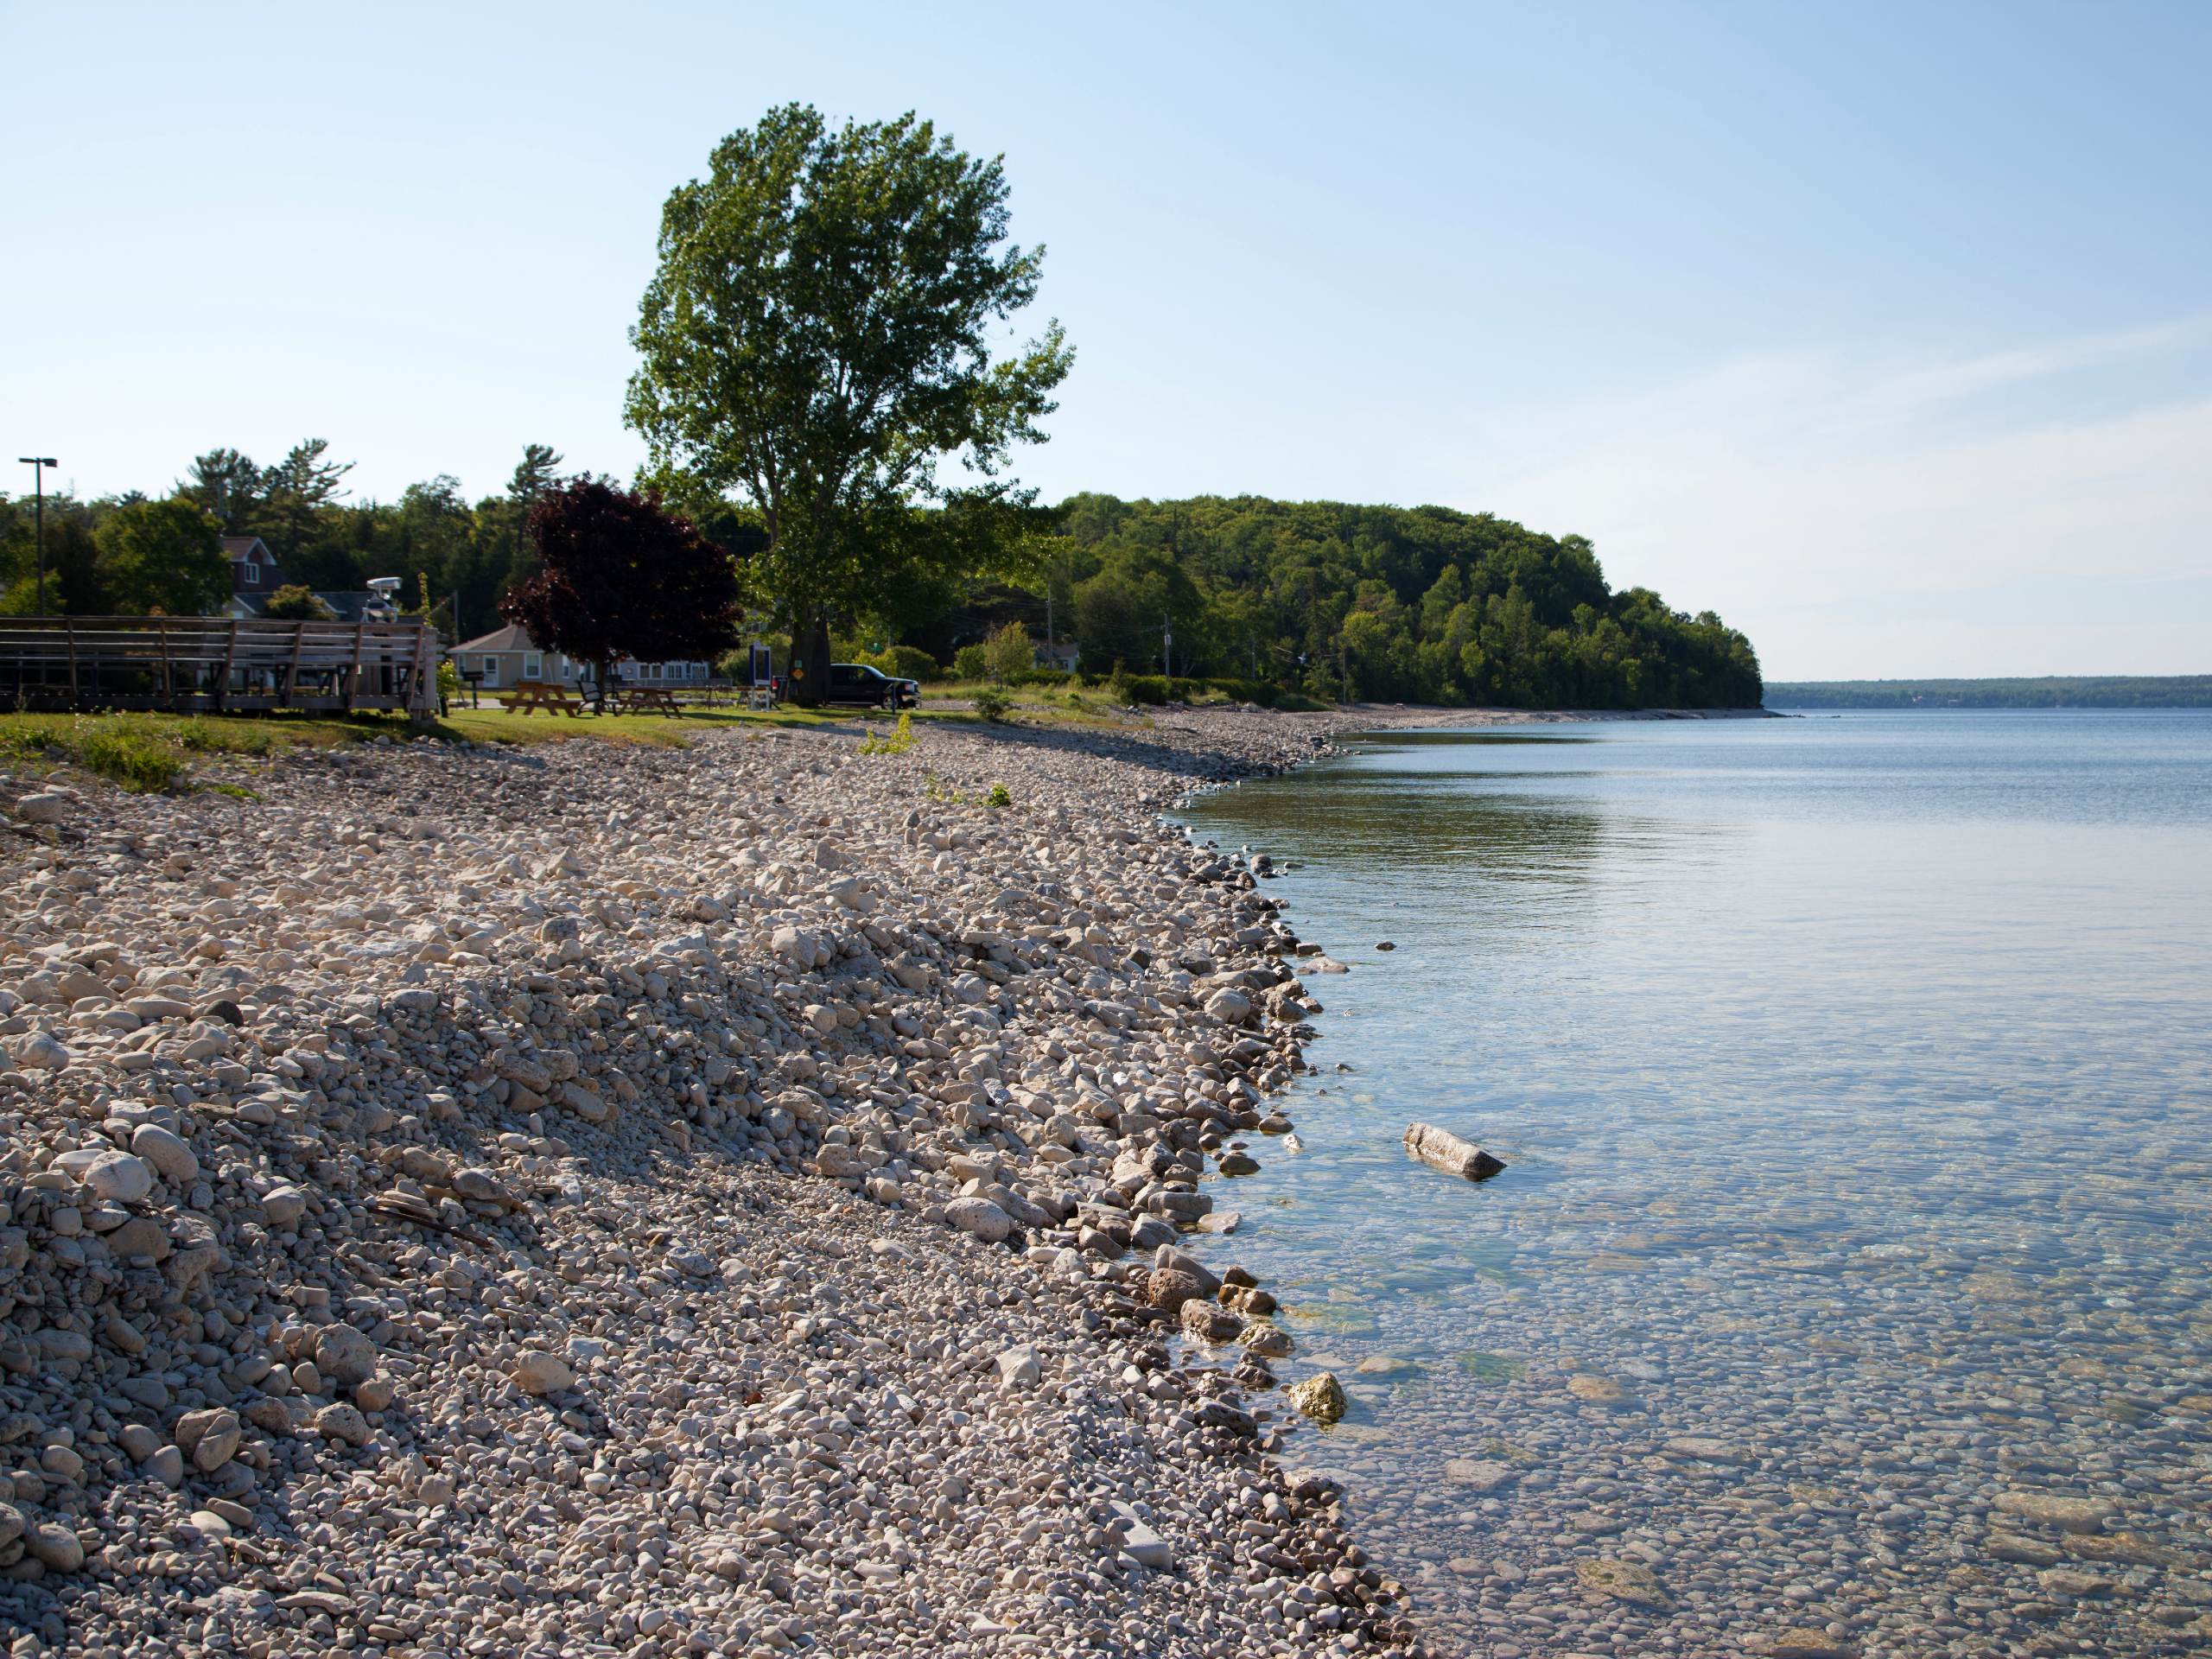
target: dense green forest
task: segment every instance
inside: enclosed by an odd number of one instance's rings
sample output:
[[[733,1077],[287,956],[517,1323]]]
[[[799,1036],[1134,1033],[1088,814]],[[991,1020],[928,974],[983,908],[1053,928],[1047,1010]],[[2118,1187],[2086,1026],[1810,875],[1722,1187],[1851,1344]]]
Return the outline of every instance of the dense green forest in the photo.
[[[1766,688],[1768,705],[1777,709],[2034,708],[2105,709],[2116,708],[2212,708],[2212,676],[2183,677],[2088,677],[1773,683]]]
[[[1082,493],[1052,509],[1009,510],[1019,576],[906,584],[882,612],[837,617],[841,651],[918,646],[942,663],[1012,620],[1037,639],[1076,645],[1084,671],[1259,681],[1319,697],[1532,707],[1751,707],[1762,700],[1758,664],[1749,641],[1711,613],[1681,613],[1645,588],[1610,589],[1587,539],[1543,535],[1491,514],[1239,497],[1156,502]],[[547,445],[528,445],[505,491],[471,502],[450,475],[409,486],[396,501],[347,499],[346,465],[311,439],[267,467],[228,448],[200,454],[162,499],[135,493],[90,501],[49,495],[46,505],[49,608],[73,613],[202,609],[206,532],[261,535],[290,580],[317,589],[359,590],[372,575],[405,577],[405,602],[428,588],[435,623],[453,639],[495,628],[499,599],[537,568],[523,525],[531,502],[562,481],[561,457]],[[32,606],[30,502],[0,496],[0,610]],[[702,527],[741,562],[763,539],[741,508],[708,512]],[[769,628],[773,596],[756,594],[755,628]],[[163,548],[179,569],[162,586]]]
[[[1763,688],[1750,641],[1712,614],[1676,613],[1647,588],[1610,589],[1586,538],[1542,535],[1507,519],[1433,506],[1411,508],[1217,497],[1155,502],[1082,493],[1055,509],[1025,620],[1041,634],[1047,594],[1055,632],[1078,644],[1084,669],[1167,671],[1270,681],[1320,696],[1440,703],[1611,708],[1758,706]]]

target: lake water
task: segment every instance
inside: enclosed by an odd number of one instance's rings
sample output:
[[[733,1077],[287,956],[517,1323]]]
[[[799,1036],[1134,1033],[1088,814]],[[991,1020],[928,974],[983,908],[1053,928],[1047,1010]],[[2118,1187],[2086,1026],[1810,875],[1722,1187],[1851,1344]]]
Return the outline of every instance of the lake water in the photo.
[[[1353,1398],[1343,1425],[1294,1427],[1285,1458],[1344,1478],[1370,1549],[1408,1580],[1439,1649],[1503,1656],[1787,1651],[1911,1655],[2190,1653],[2212,1643],[2212,713],[1860,713],[1768,721],[1564,724],[1371,741],[1300,772],[1205,796],[1185,814],[1194,835],[1295,866],[1262,888],[1350,973],[1312,975],[1323,1036],[1285,1105],[1301,1147],[1251,1136],[1262,1172],[1213,1186],[1241,1228],[1201,1247],[1214,1265],[1244,1262],[1281,1296],[1300,1349],[1283,1381],[1332,1368]],[[1399,1138],[1415,1118],[1457,1129],[1505,1160],[1506,1173],[1475,1186],[1412,1163]]]

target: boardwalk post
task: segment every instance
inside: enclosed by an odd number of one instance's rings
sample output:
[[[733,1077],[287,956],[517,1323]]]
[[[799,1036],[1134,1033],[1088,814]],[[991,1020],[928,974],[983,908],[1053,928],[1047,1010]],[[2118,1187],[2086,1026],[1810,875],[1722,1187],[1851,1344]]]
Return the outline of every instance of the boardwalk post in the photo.
[[[296,625],[290,661],[285,671],[284,686],[280,703],[289,707],[296,691],[297,679],[307,625],[302,620]]]
[[[240,623],[234,618],[231,623],[221,677],[213,692],[216,709],[220,711],[228,691],[237,655]]]

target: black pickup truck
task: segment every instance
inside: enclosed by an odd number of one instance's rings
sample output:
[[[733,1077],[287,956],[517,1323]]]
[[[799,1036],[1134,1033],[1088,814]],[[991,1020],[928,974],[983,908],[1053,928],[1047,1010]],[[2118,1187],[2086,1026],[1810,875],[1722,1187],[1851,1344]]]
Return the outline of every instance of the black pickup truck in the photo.
[[[890,709],[912,709],[919,706],[919,683],[914,680],[888,677],[869,664],[832,664],[823,700],[828,704],[873,706]]]

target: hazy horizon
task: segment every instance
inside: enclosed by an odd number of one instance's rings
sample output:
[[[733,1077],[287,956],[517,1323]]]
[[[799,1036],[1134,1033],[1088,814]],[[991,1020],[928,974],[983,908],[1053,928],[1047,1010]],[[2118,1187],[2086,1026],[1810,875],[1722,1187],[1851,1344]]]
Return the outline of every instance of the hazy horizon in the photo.
[[[29,491],[15,454],[50,454],[86,494],[168,487],[200,449],[235,444],[267,463],[302,436],[327,437],[365,497],[448,472],[473,499],[499,488],[525,442],[552,442],[572,467],[628,475],[643,453],[619,412],[661,202],[726,133],[791,99],[866,119],[917,109],[973,152],[1005,154],[1017,239],[1051,248],[1027,333],[1059,316],[1079,353],[1045,445],[1017,467],[1049,501],[1083,489],[1160,499],[1203,493],[1448,505],[1593,537],[1608,576],[1744,629],[1772,680],[2183,674],[2212,669],[2212,232],[2198,174],[2212,117],[2193,83],[2212,51],[2212,13],[2183,5],[1851,10],[1418,7],[1370,19],[1297,6],[1036,16],[957,8],[638,6],[616,27],[582,6],[384,7],[372,19],[234,5],[217,22],[137,3],[0,14],[0,45],[20,70],[1,124],[16,162],[17,233],[0,251],[6,490]]]

